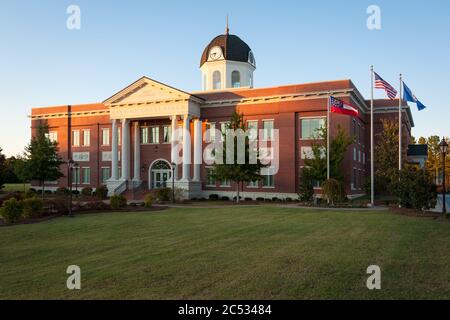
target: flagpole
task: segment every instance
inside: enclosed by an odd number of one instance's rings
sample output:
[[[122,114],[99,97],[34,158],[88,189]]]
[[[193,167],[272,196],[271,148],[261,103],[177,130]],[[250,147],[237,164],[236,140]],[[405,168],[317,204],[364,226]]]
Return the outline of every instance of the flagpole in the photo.
[[[374,122],[373,120],[374,102],[373,98],[374,94],[374,69],[372,64],[371,66],[371,99],[370,120],[370,134],[371,166],[371,205],[373,208],[374,204],[374,152]]]
[[[330,93],[328,93],[327,106],[327,180],[330,179]]]
[[[398,162],[399,167],[399,171],[402,170],[402,85],[403,81],[402,78],[402,74],[400,74],[400,80],[399,99],[399,144],[399,164]]]

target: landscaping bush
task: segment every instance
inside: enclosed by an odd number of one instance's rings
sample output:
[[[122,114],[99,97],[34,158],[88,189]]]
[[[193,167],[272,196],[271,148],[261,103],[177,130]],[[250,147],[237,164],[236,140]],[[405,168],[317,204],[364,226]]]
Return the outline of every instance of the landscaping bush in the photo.
[[[221,199],[223,201],[228,201],[231,199],[227,196],[222,196]]]
[[[68,195],[70,191],[70,190],[64,187],[59,187],[55,192],[56,195]]]
[[[94,211],[102,210],[106,210],[110,209],[110,206],[102,201],[98,199],[94,199],[86,203],[85,208],[87,210],[96,210]]]
[[[72,190],[72,194],[75,195],[79,195],[80,193],[80,191],[78,190]]]
[[[299,180],[299,199],[304,202],[310,202],[313,200],[314,190],[313,186],[312,181],[302,169]]]
[[[127,200],[125,196],[121,195],[113,195],[110,199],[110,204],[111,208],[115,210],[118,209],[125,207],[126,207],[127,204]]]
[[[287,202],[291,202],[294,200],[292,198],[288,197],[284,200]]]
[[[46,190],[45,189],[44,194],[48,195],[52,195],[54,193],[50,190]]]
[[[233,199],[233,201],[236,201],[237,197],[238,196],[234,196]],[[239,200],[242,200],[243,199],[240,195],[239,198]]]
[[[335,179],[327,179],[322,185],[322,190],[324,195],[329,202],[333,205],[337,203],[342,202],[344,201],[346,196],[345,193],[343,183]]]
[[[30,189],[26,191],[23,195],[24,198],[32,198],[36,196],[37,194],[36,190],[32,188],[30,188]]]
[[[108,190],[106,186],[104,185],[97,187],[94,193],[94,196],[100,200],[107,199],[108,194]]]
[[[29,198],[22,201],[23,203],[23,214],[25,218],[39,218],[43,216],[44,210],[44,202],[41,198],[35,197],[31,198]]]
[[[159,201],[170,201],[172,196],[172,189],[170,188],[159,188],[155,190],[154,191],[154,197]]]
[[[272,200],[274,202],[280,202],[281,200],[277,197],[273,197]]]
[[[92,196],[93,193],[93,189],[90,187],[85,187],[81,190],[81,194],[84,196]]]
[[[257,196],[256,201],[260,202],[264,202],[265,199],[262,197],[258,197]]]
[[[219,195],[217,194],[210,194],[209,197],[210,200],[218,200],[219,199]]]
[[[148,208],[151,208],[153,204],[154,200],[154,198],[152,194],[149,194],[145,196],[144,201],[144,206]]]
[[[400,172],[400,180],[392,183],[391,187],[399,199],[402,206],[408,208],[413,208],[419,210],[426,210],[435,206],[436,202],[436,188],[432,181],[432,179],[427,171],[416,166],[406,165]]]
[[[253,199],[249,197],[245,197],[244,200],[247,201],[253,201]]]
[[[0,209],[0,213],[4,220],[9,223],[14,223],[18,221],[19,221],[23,214],[23,203],[15,198],[11,198],[11,199],[5,201]]]
[[[46,213],[51,215],[54,214],[60,214],[62,215],[68,213],[68,199],[65,197],[61,197],[62,196],[49,200],[45,200],[45,207]]]

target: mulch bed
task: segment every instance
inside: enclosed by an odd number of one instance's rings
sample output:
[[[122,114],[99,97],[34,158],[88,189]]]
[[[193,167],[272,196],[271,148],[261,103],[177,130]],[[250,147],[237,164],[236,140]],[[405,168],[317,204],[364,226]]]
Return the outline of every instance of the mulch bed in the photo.
[[[164,210],[168,208],[167,206],[154,206],[150,208],[143,207],[139,207],[127,206],[126,208],[114,210],[113,209],[103,210],[94,210],[78,211],[74,211],[74,215],[98,214],[105,214],[115,212],[113,213],[121,212],[125,213],[140,212],[147,212],[160,211]],[[6,227],[11,226],[33,224],[40,223],[62,217],[69,217],[66,215],[57,214],[59,215],[48,215],[41,218],[31,219],[25,219],[21,220],[14,224],[7,224],[4,220],[0,218],[0,227]]]
[[[389,207],[389,211],[398,214],[410,217],[417,217],[424,218],[437,219],[448,220],[443,217],[443,214],[434,212],[426,211],[420,211],[413,209],[403,208],[399,208],[398,205],[390,205]]]

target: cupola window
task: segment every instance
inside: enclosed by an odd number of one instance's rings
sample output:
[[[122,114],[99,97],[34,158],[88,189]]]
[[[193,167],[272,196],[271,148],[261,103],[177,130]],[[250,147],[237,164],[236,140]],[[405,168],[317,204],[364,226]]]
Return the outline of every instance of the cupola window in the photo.
[[[240,74],[240,72],[238,71],[233,71],[232,74],[232,86],[233,88],[237,88],[241,87]]]
[[[213,89],[216,90],[221,89],[221,75],[220,71],[214,71],[213,74]]]

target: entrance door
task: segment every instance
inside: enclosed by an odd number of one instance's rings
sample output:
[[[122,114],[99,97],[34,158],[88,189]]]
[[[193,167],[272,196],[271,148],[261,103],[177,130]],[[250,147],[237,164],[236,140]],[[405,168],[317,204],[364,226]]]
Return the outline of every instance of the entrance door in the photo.
[[[159,160],[154,163],[151,168],[150,174],[151,186],[150,184],[151,189],[159,188],[163,188],[167,187],[167,181],[171,179],[172,171],[170,166],[169,163],[163,160]]]

